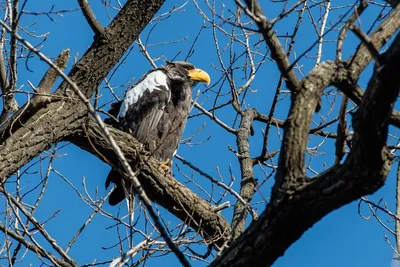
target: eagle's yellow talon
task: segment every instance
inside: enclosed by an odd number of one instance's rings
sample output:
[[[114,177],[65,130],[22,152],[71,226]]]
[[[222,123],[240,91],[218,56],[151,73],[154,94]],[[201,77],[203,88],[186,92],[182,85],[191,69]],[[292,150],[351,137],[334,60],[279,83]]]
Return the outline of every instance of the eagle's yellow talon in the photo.
[[[169,159],[165,161],[162,161],[160,166],[164,171],[165,173],[169,173],[171,169],[170,166],[171,160]]]
[[[162,162],[161,167],[167,174],[170,170],[170,167],[164,163],[163,164]]]

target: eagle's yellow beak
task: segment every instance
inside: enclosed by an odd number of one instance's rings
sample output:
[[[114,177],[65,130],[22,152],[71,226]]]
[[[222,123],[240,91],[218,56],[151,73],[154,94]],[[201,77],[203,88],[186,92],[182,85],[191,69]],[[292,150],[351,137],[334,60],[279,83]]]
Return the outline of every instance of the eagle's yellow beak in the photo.
[[[192,70],[188,70],[188,75],[191,80],[199,81],[202,82],[206,82],[208,86],[210,83],[210,77],[207,72],[204,71],[200,69],[190,69]]]

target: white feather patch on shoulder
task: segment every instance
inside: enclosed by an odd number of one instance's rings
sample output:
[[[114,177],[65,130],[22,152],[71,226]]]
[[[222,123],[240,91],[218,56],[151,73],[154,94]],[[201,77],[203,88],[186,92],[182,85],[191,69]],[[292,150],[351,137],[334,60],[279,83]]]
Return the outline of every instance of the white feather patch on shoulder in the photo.
[[[124,117],[130,105],[135,104],[142,96],[145,91],[149,89],[150,93],[154,90],[161,90],[160,86],[164,87],[168,89],[169,88],[167,82],[167,76],[162,70],[157,70],[150,73],[140,82],[132,88],[127,91],[123,102],[119,111],[118,118]]]

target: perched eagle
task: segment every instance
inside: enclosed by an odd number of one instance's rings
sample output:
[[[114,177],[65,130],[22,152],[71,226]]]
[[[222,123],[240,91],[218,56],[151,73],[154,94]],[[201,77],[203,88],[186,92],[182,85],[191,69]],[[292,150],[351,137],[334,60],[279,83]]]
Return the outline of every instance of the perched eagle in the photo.
[[[150,71],[139,80],[134,86],[127,90],[123,101],[113,104],[109,113],[117,118],[118,122],[112,122],[111,118],[106,120],[106,122],[119,129],[130,133],[140,142],[145,145],[154,158],[165,164],[169,164],[169,166],[163,166],[169,168],[171,160],[178,147],[191,107],[192,93],[193,87],[199,82],[205,82],[209,85],[210,79],[209,75],[205,71],[195,68],[191,63],[180,61],[174,62],[167,62],[166,66]],[[109,205],[116,205],[124,199],[126,194],[131,194],[132,190],[132,185],[125,179],[123,180],[120,173],[116,170],[112,169],[109,174],[105,184],[107,189],[112,181],[116,186],[109,199]]]

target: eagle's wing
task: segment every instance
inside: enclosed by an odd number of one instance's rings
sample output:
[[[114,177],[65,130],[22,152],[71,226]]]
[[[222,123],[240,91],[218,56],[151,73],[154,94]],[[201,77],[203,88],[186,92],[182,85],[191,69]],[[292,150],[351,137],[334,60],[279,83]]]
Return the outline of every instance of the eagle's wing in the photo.
[[[165,108],[171,97],[171,92],[169,86],[169,79],[162,68],[150,72],[140,81],[135,86],[128,90],[123,101],[118,115],[119,125],[124,131],[131,132],[133,136],[137,138],[140,142],[145,143],[148,141],[148,137],[151,131],[155,130],[159,121],[163,114]]]
[[[116,115],[119,108],[118,118],[119,122],[116,126],[122,130],[127,132],[131,132],[134,137],[143,144],[147,144],[151,132],[157,130],[157,126],[171,97],[171,93],[170,89],[169,80],[163,69],[158,69],[149,72],[135,85],[127,91],[123,101],[118,103],[112,107],[111,115]],[[110,205],[116,205],[125,198],[125,194],[119,172],[114,169],[110,171],[105,184],[107,189],[111,182],[115,183],[116,187],[110,196],[109,201]]]

